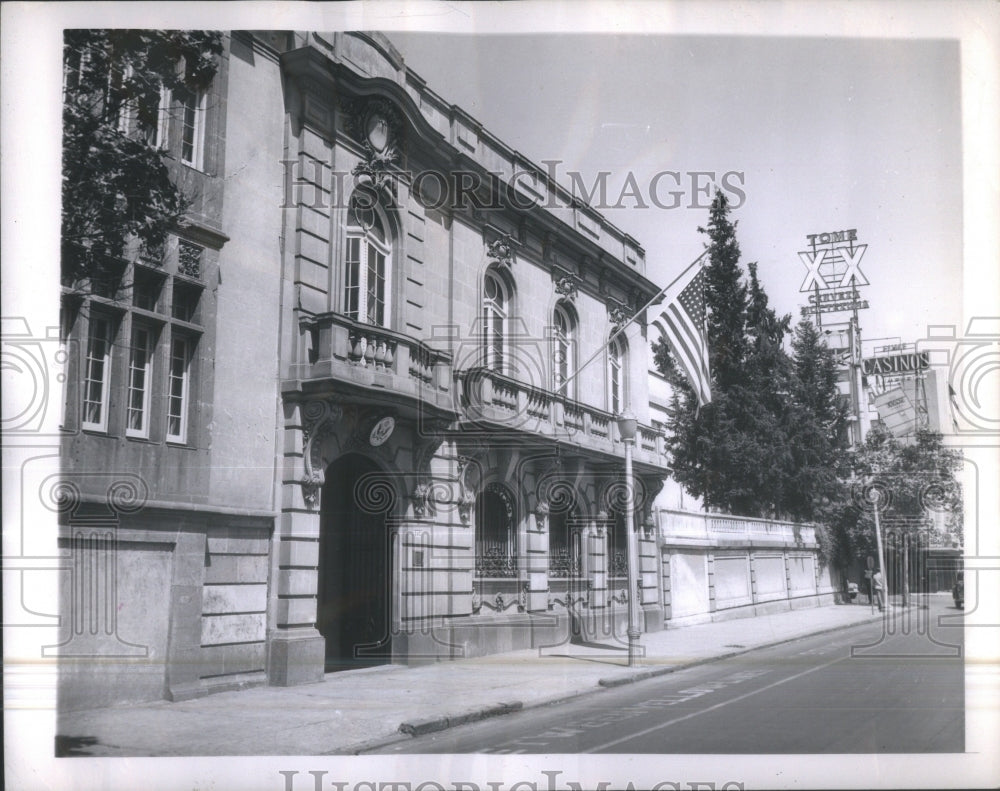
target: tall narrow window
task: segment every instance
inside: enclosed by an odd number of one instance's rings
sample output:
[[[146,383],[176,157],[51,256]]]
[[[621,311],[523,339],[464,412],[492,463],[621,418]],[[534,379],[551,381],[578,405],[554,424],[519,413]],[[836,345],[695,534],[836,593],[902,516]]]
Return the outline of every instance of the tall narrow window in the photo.
[[[180,153],[182,162],[198,169],[202,169],[204,128],[205,100],[206,96],[204,91],[195,91],[185,90],[178,93],[178,100],[180,115]]]
[[[167,89],[161,87],[158,99],[155,103],[140,103],[138,109],[138,131],[141,139],[149,146],[160,149],[165,149],[168,145],[168,139],[170,94]]]
[[[107,420],[110,372],[111,374],[111,342],[112,322],[110,318],[93,313],[90,318],[85,369],[82,427],[102,431],[107,430]]]
[[[191,344],[186,338],[174,336],[171,341],[168,381],[168,400],[166,437],[169,441],[186,442],[190,359],[191,355]]]
[[[608,401],[610,410],[613,414],[620,414],[624,409],[627,401],[626,384],[627,367],[626,362],[626,351],[624,342],[620,337],[613,340],[609,346],[609,371],[608,375],[609,387],[609,397]]]
[[[346,316],[360,322],[388,327],[390,312],[390,249],[388,239],[379,214],[372,205],[365,205],[363,201],[352,198],[346,244],[344,290],[344,312]]]
[[[484,366],[500,373],[506,372],[506,337],[510,296],[506,284],[497,272],[490,270],[485,274],[484,285],[482,326],[484,350]]]
[[[576,327],[575,316],[571,308],[563,304],[558,304],[555,309],[553,316],[553,353],[552,366],[553,392],[572,397],[575,390],[573,376],[575,369],[575,341]]]
[[[153,350],[153,333],[150,328],[136,323],[132,330],[129,361],[126,434],[130,436],[149,437],[149,411]]]

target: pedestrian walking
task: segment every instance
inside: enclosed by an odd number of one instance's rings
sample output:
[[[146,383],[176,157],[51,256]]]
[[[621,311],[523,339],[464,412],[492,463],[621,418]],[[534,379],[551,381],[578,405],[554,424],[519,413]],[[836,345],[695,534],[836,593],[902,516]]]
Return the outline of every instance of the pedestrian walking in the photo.
[[[885,597],[884,582],[881,570],[877,570],[872,577],[872,586],[877,603],[880,612],[884,611],[885,605]]]

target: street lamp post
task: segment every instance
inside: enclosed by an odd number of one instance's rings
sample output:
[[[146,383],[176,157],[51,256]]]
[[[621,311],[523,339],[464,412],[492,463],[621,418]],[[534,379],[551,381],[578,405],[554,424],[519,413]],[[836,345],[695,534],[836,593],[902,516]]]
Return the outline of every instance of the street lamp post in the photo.
[[[625,519],[627,551],[628,598],[627,596],[628,622],[627,634],[628,640],[628,667],[635,667],[638,661],[640,629],[638,619],[638,580],[637,571],[638,555],[634,525],[634,493],[632,467],[632,453],[637,427],[637,418],[628,409],[616,418],[620,436],[625,446],[625,474],[626,494]]]
[[[876,540],[878,559],[878,571],[882,574],[883,595],[884,599],[882,603],[886,612],[888,612],[888,585],[887,574],[884,565],[884,555],[881,531],[879,511],[882,504],[881,495],[877,487],[872,487],[868,495],[868,499],[873,505],[873,512]]]

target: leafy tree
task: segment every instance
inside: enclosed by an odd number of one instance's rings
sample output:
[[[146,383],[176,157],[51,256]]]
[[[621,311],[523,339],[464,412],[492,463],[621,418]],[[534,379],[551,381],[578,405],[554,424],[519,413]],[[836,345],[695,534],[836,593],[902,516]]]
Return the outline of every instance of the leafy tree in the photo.
[[[151,251],[159,248],[184,214],[188,201],[171,179],[165,151],[154,147],[162,90],[170,91],[174,97],[206,87],[214,75],[222,49],[221,34],[214,32],[131,30],[67,30],[64,40],[65,83],[63,120],[62,221],[61,265],[63,282],[70,286],[86,278],[97,283],[120,275],[128,245],[136,240]]]
[[[911,441],[904,442],[894,436],[880,423],[875,423],[869,431],[863,445],[850,455],[850,470],[853,476],[852,498],[840,527],[846,543],[854,549],[855,557],[875,553],[874,519],[871,505],[863,500],[862,493],[867,485],[880,491],[881,498],[879,511],[883,529],[897,529],[912,533],[922,532],[927,540],[940,541],[945,531],[962,538],[964,516],[961,485],[957,475],[963,464],[962,452],[944,447],[941,434],[926,430],[918,430]]]

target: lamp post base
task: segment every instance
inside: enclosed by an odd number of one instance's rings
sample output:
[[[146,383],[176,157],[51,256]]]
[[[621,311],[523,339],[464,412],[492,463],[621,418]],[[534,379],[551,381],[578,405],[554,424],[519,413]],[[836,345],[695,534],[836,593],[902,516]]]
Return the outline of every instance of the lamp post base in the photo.
[[[630,627],[627,632],[628,642],[628,666],[631,667],[637,666],[640,653],[640,645],[639,640],[640,636],[640,632]]]

